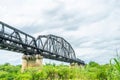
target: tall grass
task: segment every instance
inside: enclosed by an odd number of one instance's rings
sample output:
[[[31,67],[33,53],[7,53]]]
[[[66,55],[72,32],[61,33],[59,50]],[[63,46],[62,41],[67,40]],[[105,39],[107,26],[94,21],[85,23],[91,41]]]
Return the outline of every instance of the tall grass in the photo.
[[[116,70],[120,73],[120,61],[118,59],[114,58],[115,64],[114,66]]]
[[[108,77],[112,78],[108,80],[120,80],[120,55],[119,57],[118,52],[116,58],[114,58],[110,60],[111,70],[110,69],[111,73],[110,75],[112,75]]]

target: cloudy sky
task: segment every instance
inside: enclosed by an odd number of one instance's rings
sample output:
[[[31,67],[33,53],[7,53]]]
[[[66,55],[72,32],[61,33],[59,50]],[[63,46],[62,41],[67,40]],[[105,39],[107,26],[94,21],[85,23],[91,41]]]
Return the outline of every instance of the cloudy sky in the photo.
[[[87,63],[90,61],[95,61],[101,64],[109,63],[109,60],[114,57],[116,57],[116,51],[117,49],[119,53],[120,47],[120,0],[0,0],[0,21],[2,21],[29,34],[30,34],[35,37],[42,34],[54,34],[58,36],[64,37],[73,47],[76,53],[77,57],[83,60]],[[0,63],[5,63],[6,61],[14,64],[18,64],[22,61],[20,59],[22,55],[23,54],[15,53],[8,51],[0,50],[0,54],[3,56],[0,56]]]

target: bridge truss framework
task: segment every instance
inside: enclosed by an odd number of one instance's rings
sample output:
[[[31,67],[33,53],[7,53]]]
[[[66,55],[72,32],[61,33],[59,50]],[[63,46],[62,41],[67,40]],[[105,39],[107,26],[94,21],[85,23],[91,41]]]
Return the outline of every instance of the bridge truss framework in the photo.
[[[85,64],[84,61],[81,60],[77,58],[76,57],[75,53],[72,47],[66,40],[61,37],[60,37],[53,35],[49,34],[51,35],[39,35],[36,39],[30,35],[23,32],[7,24],[0,21],[0,48],[3,49],[11,51],[20,52],[25,54],[26,55],[32,55],[39,54],[45,58],[52,59],[56,60],[61,61],[72,63],[76,63],[84,65]]]

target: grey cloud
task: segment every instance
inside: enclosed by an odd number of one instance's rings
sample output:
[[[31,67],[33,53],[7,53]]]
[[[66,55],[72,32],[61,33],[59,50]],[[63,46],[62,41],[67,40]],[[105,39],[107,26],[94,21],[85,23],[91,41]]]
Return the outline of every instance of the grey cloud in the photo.
[[[61,11],[61,12],[55,15],[58,15],[53,17],[50,15],[51,14],[47,15],[52,17],[49,18],[50,17],[46,18],[49,20],[45,23],[48,23],[49,27],[51,24],[52,28],[57,28],[58,27],[70,30],[75,30],[79,28],[79,23],[81,22],[78,22],[74,19],[79,16],[75,15],[77,14],[72,14]],[[80,19],[81,21],[81,18]]]
[[[114,40],[113,41],[103,42],[102,42],[98,44],[97,44],[95,48],[98,49],[103,49],[110,50],[111,51],[116,49],[116,48],[120,47],[119,45],[120,43],[120,41],[116,40],[118,41]]]
[[[76,40],[73,39],[73,44],[72,42],[73,46],[73,47],[82,49],[83,48],[93,48],[97,50],[108,50],[108,52],[111,51],[115,51],[116,49],[120,49],[120,44],[119,46],[120,42],[120,39],[118,35],[117,37],[108,39],[102,38],[104,39],[100,38],[96,39],[84,38],[80,38]],[[75,44],[74,41],[78,43]]]
[[[108,15],[110,15],[112,11],[111,9],[107,11],[94,15],[89,16],[83,15],[79,12],[75,13],[77,12],[72,12],[72,11],[71,9],[71,13],[67,12],[64,8],[65,7],[63,3],[60,3],[57,7],[49,10],[45,10],[43,13],[43,18],[45,21],[44,23],[40,23],[39,20],[41,19],[39,19],[32,23],[27,23],[25,27],[21,28],[22,29],[27,32],[31,33],[32,34],[47,30],[48,29],[52,29],[63,28],[67,31],[74,30],[74,31],[78,29],[80,27],[82,27],[82,25],[90,24],[93,23],[98,22],[105,19],[106,18],[110,16]]]
[[[70,42],[74,48],[77,48],[78,47],[81,48],[81,45],[83,45],[85,43],[89,42],[89,39],[87,37],[82,37],[82,38],[75,39],[73,38],[72,40],[70,40]],[[68,39],[69,40],[69,39]],[[83,46],[82,46],[83,47]]]
[[[24,31],[26,33],[33,35],[34,34],[42,31],[45,30],[45,27],[40,25],[30,24],[24,27],[20,28],[20,30]]]
[[[90,16],[82,15],[79,13],[74,13],[70,14],[72,13],[67,13],[67,12],[61,9],[59,10],[52,10],[55,11],[55,15],[51,14],[44,15],[49,17],[45,17],[49,20],[46,22],[50,27],[51,24],[53,28],[60,27],[62,27],[66,30],[75,30],[79,28],[81,26],[86,24],[90,24],[93,23],[98,22],[105,19],[106,18],[110,16],[108,15],[110,15],[112,11],[111,10],[106,12],[107,13],[101,13],[94,15]],[[53,11],[52,13],[54,13]],[[59,24],[56,24],[57,23]]]
[[[66,13],[62,12],[64,13],[61,12],[61,15],[56,17],[57,16],[52,16],[49,14],[43,16],[47,16],[49,17],[45,17],[46,22],[44,23],[38,23],[39,21],[39,19],[37,23],[37,21],[32,23],[26,24],[24,28],[23,26],[21,29],[32,34],[35,33],[49,29],[54,29],[57,28],[55,29],[59,28],[63,28],[67,31],[72,30],[76,30],[81,26],[84,24],[89,24],[94,22],[98,20],[98,21],[102,20],[109,15],[99,16],[100,17],[89,16],[88,18],[86,17],[82,18],[79,14],[72,14]],[[55,10],[56,15],[57,15],[57,11]]]

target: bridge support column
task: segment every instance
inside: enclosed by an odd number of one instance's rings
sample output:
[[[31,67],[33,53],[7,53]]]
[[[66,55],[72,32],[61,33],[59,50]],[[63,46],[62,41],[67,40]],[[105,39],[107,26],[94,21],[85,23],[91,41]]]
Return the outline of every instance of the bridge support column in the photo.
[[[36,54],[36,66],[42,66],[42,64],[43,56],[42,56],[38,54],[37,56]]]
[[[70,63],[70,66],[71,68],[78,67],[80,66],[76,63]]]
[[[41,67],[42,65],[42,61],[43,57],[39,54],[35,55],[23,55],[22,58],[22,70],[21,71],[23,72],[27,69],[31,67]]]
[[[27,55],[23,55],[22,58],[22,72],[26,70],[24,69],[27,69],[28,63],[27,59]]]
[[[82,64],[74,63],[70,63],[70,68],[75,68],[76,67],[81,68],[85,66]]]

